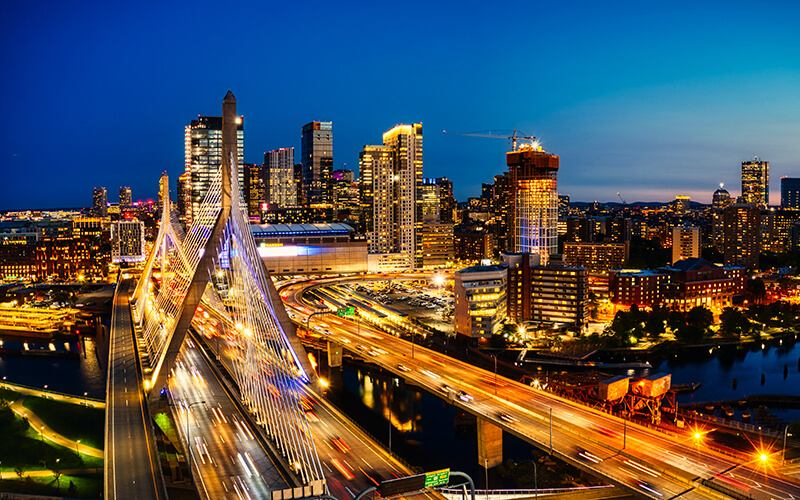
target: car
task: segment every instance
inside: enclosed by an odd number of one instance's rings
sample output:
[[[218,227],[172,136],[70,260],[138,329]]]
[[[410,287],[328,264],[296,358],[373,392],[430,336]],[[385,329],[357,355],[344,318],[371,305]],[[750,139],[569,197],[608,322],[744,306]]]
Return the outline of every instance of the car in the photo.
[[[506,413],[502,412],[497,416],[502,420],[506,422],[511,423],[518,421],[517,420],[517,419]]]
[[[471,395],[462,390],[458,392],[458,398],[465,402],[472,402],[475,398]]]
[[[409,372],[410,370],[409,368],[402,364],[399,364],[397,368],[401,371],[404,372]]]
[[[446,393],[453,392],[456,390],[446,384],[444,384],[441,386],[441,390]]]

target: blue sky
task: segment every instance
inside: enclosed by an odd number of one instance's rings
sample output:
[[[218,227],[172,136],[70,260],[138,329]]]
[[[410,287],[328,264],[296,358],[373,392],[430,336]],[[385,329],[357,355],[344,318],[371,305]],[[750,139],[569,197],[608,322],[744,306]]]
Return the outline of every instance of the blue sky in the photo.
[[[771,162],[771,203],[779,204],[779,177],[800,175],[800,6],[795,2],[520,2],[237,2],[225,12],[221,2],[79,2],[36,1],[0,3],[0,51],[3,63],[0,135],[0,209],[89,206],[93,186],[107,186],[110,201],[116,201],[118,186],[131,185],[134,199],[154,198],[160,173],[166,170],[174,181],[183,171],[183,127],[196,115],[220,115],[222,97],[231,88],[245,117],[245,160],[261,164],[264,150],[300,145],[300,127],[311,120],[333,120],[335,167],[355,168],[363,144],[380,143],[382,133],[398,123],[423,122],[425,177],[451,177],[458,201],[480,194],[480,184],[503,172],[508,141],[444,135],[441,130],[464,132],[517,129],[540,138],[545,150],[560,155],[559,191],[577,201],[616,201],[618,190],[626,200],[667,201],[682,193],[706,204],[720,182],[738,196],[740,163],[756,155]]]

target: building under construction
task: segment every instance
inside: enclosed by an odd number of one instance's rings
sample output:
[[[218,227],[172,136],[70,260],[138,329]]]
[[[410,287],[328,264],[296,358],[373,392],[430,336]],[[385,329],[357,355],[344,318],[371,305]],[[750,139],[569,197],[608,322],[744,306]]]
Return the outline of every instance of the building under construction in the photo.
[[[546,265],[549,261],[549,256],[557,252],[558,236],[557,232],[558,212],[557,173],[559,166],[559,157],[545,152],[535,143],[531,146],[525,145],[521,149],[509,152],[506,159],[513,193],[511,197],[516,252],[523,252],[540,255],[540,265]]]

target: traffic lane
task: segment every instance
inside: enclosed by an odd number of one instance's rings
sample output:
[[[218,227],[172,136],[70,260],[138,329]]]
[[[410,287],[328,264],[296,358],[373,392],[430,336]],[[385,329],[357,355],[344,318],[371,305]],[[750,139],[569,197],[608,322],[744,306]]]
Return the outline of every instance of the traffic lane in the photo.
[[[182,404],[189,404],[199,401],[206,401],[204,405],[193,405],[187,418],[185,409],[179,411],[184,429],[188,419],[191,428],[193,465],[203,470],[202,485],[207,491],[209,498],[235,498],[252,495],[259,498],[268,495],[269,488],[282,489],[287,485],[276,472],[274,466],[256,440],[203,357],[194,348],[189,338],[182,349],[175,372],[176,390],[173,394],[180,394]]]

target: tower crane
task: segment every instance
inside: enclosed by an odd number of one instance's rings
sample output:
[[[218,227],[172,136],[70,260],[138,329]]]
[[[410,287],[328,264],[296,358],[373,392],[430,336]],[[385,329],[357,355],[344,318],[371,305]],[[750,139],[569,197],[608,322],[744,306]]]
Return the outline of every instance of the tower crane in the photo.
[[[627,203],[625,199],[621,196],[620,192],[617,192],[617,196],[619,197],[623,204],[623,205],[627,205]]]
[[[518,135],[518,130],[514,129],[510,136],[506,133],[501,135],[488,133],[458,133],[443,131],[444,134],[475,137],[498,138],[510,140],[512,141],[512,151],[517,151],[517,141],[522,140],[531,141],[531,145],[536,143],[536,137],[530,136]]]

